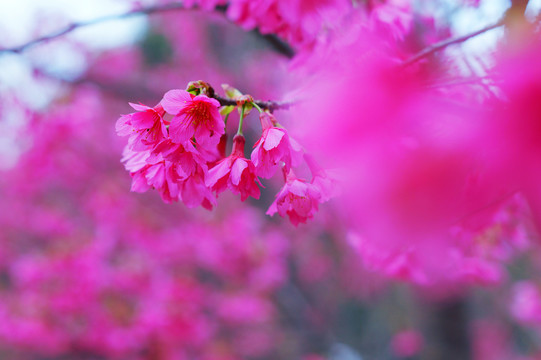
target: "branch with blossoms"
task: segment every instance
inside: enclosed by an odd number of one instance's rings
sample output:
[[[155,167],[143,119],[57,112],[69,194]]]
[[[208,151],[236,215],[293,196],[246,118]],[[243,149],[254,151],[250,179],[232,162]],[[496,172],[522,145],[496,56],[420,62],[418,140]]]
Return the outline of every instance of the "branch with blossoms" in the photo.
[[[110,21],[123,19],[143,15],[150,15],[158,13],[163,13],[172,11],[189,10],[193,9],[187,6],[182,2],[173,2],[164,4],[140,7],[124,13],[105,16],[86,21],[74,22],[69,24],[63,28],[32,40],[18,46],[6,48],[0,48],[0,54],[5,53],[11,53],[20,54],[32,47],[38,44],[59,38],[72,32],[78,29]],[[258,33],[275,51],[289,58],[293,57],[295,53],[291,46],[273,34],[264,34]],[[213,9],[217,12],[224,14],[227,9],[227,5],[222,6],[217,6]],[[197,10],[197,7],[192,8]]]
[[[73,80],[60,77],[56,74],[46,71],[39,67],[32,67],[34,73],[45,78],[50,79],[71,85],[86,84],[90,84],[98,87],[101,89],[114,95],[120,96],[124,99],[128,97],[140,97],[149,98],[158,96],[155,91],[151,91],[150,89],[132,84],[124,83],[104,82],[103,80],[87,76],[81,77]],[[206,95],[218,101],[221,106],[237,106],[237,100],[218,95],[212,86],[201,81],[196,82],[191,82],[192,86],[198,83],[205,88]],[[272,112],[276,110],[286,110],[297,103],[294,101],[286,102],[255,100],[251,100],[262,109]]]
[[[123,19],[135,16],[144,15],[151,15],[157,13],[162,13],[172,11],[189,10],[193,8],[187,6],[182,2],[172,2],[164,4],[144,7],[140,7],[125,13],[106,16],[87,21],[76,22],[72,23],[61,29],[37,38],[18,46],[7,48],[0,48],[0,53],[15,53],[19,54],[31,47],[38,44],[59,38],[80,28],[91,26],[109,21]],[[407,66],[444,49],[451,45],[462,43],[486,32],[504,25],[506,21],[506,16],[495,23],[473,32],[459,37],[444,40],[420,51],[405,61],[402,65]],[[289,58],[294,57],[295,52],[291,46],[273,34],[258,34],[277,52]],[[523,12],[528,2],[524,0],[518,0],[513,3],[507,14],[515,13],[517,11],[510,11],[518,8]],[[227,5],[223,5],[212,8],[217,12],[222,13],[226,13],[227,9]]]
[[[217,195],[228,190],[237,195],[244,201],[249,197],[259,199],[261,183],[259,178],[269,179],[281,170],[284,180],[284,185],[267,211],[268,215],[278,214],[289,219],[295,226],[313,217],[321,203],[328,201],[333,195],[333,180],[315,162],[288,133],[272,114],[272,110],[289,107],[289,103],[281,103],[257,101],[234,88],[224,85],[225,96],[219,96],[211,86],[202,81],[189,82],[186,90],[177,89],[168,91],[156,106],[150,107],[140,104],[130,104],[136,112],[121,116],[116,123],[117,135],[128,137],[128,143],[124,150],[122,161],[132,177],[131,191],[144,192],[152,188],[157,190],[165,202],[181,201],[188,207],[202,206],[210,211],[217,203]],[[253,146],[253,150],[249,159],[245,157],[245,139],[243,129],[245,116],[254,109],[258,111],[262,132],[261,137]],[[226,131],[226,123],[229,116],[236,108],[240,114],[238,129],[232,140],[232,152],[226,157],[226,147],[229,137]],[[297,177],[293,169],[305,161],[312,174],[311,182]]]
[[[114,20],[117,20],[139,15],[148,15],[156,13],[165,12],[176,10],[186,10],[186,7],[181,3],[169,3],[167,4],[144,7],[133,10],[125,13],[106,16],[87,21],[74,22],[57,31],[47,34],[15,47],[7,48],[0,48],[0,52],[21,53],[33,46],[38,44],[59,38],[72,32],[80,28],[86,27]]]
[[[226,85],[223,86],[227,95],[226,97],[218,95],[215,91],[214,88],[207,83],[202,81],[196,81],[188,84],[188,89],[196,89],[203,94],[218,101],[221,106],[228,107],[234,107],[247,102],[258,108],[272,112],[279,109],[286,110],[290,108],[295,103],[289,102],[264,101],[258,100],[254,100],[251,96],[242,94],[237,90]]]

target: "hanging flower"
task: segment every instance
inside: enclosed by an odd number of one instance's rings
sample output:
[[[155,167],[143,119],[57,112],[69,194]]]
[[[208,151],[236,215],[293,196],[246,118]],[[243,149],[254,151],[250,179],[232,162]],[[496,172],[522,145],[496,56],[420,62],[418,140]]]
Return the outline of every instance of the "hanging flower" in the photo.
[[[314,214],[318,211],[318,206],[321,201],[322,196],[319,188],[309,183],[302,179],[297,178],[291,169],[287,176],[285,184],[277,195],[275,200],[269,208],[266,214],[272,215],[278,212],[280,216],[284,217],[287,215],[292,224],[296,226],[300,223],[306,223],[307,220],[313,218]]]
[[[261,185],[256,175],[256,170],[251,160],[244,158],[244,150],[245,140],[242,135],[236,135],[233,141],[233,149],[231,155],[217,163],[210,171],[206,180],[206,185],[218,194],[229,188],[233,193],[241,195],[241,200],[245,201],[249,195],[259,200],[260,190],[257,184]]]
[[[260,119],[263,130],[261,138],[255,143],[253,151],[251,155],[251,159],[256,169],[257,175],[264,178],[271,178],[279,167],[283,160],[286,173],[291,168],[292,162],[297,163],[295,156],[301,152],[290,139],[286,129],[277,127],[272,124],[276,122],[272,114],[263,111],[260,115]]]

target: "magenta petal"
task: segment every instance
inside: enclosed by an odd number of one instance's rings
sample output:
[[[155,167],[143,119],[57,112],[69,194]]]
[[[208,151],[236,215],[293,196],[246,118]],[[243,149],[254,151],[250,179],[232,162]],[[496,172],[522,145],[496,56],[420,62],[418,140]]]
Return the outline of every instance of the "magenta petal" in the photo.
[[[130,106],[137,111],[145,111],[151,109],[151,108],[145,105],[141,104],[129,103]]]
[[[157,165],[150,166],[147,171],[146,176],[145,176],[149,184],[155,187],[156,188],[161,188],[163,185],[165,181],[165,168],[163,164],[155,164]]]
[[[133,174],[132,182],[131,187],[131,191],[134,192],[143,193],[150,189],[151,186],[147,183],[145,176],[140,172],[138,172]]]
[[[139,112],[132,114],[130,120],[133,127],[137,129],[143,129],[150,128],[154,126],[156,122],[160,120],[159,116],[153,111],[145,111],[143,112]]]
[[[210,130],[207,127],[200,125],[195,128],[194,132],[194,136],[197,142],[207,142],[208,144],[208,140],[211,136]]]
[[[241,196],[241,200],[244,201],[248,196],[252,196],[255,199],[259,199],[260,197],[260,190],[255,181],[252,181],[250,178],[250,182],[247,185],[248,188],[246,192],[247,193],[243,200]]]
[[[185,117],[182,116],[178,117],[174,117],[171,122],[169,129],[169,133],[171,140],[176,143],[183,143],[191,139],[194,134],[194,130],[190,123],[185,121]]]
[[[263,147],[265,150],[269,151],[277,147],[280,143],[285,134],[285,132],[279,129],[275,128],[272,128],[267,131],[267,135],[264,142]]]
[[[276,204],[277,210],[280,216],[285,217],[290,209],[291,208],[291,204],[285,200],[287,199],[285,198],[279,198],[276,200]]]
[[[292,138],[290,137],[289,136],[289,140],[291,151],[292,166],[297,166],[302,163],[303,154],[303,150],[300,144]]]
[[[133,131],[133,128],[130,123],[130,117],[125,115],[119,118],[116,123],[115,126],[116,131],[118,136],[126,136],[130,135]]]
[[[313,206],[311,199],[306,197],[299,197],[292,200],[291,204],[293,208],[298,215],[302,217],[307,217],[310,213],[312,210],[312,204]]]
[[[192,95],[185,90],[181,90],[175,89],[176,90],[171,90],[167,92],[161,102],[161,104],[166,112],[172,115],[177,115],[185,106],[186,108],[187,103],[192,101]]]
[[[261,144],[260,141],[258,141],[255,146],[253,151],[252,152],[250,157],[252,162],[256,168],[260,166],[260,148]]]
[[[182,193],[182,199],[184,203],[187,207],[192,208],[200,205],[205,195],[199,190],[204,190],[204,184],[198,184],[192,176],[192,178],[188,178],[184,184],[184,187]]]
[[[299,196],[306,196],[306,195],[308,188],[307,184],[297,180],[293,180],[288,186],[288,191],[293,194]]]
[[[203,95],[198,95],[193,98],[194,101],[199,101],[206,102],[212,105],[216,108],[220,107],[220,103],[215,99],[207,97],[209,96]],[[216,113],[218,113],[217,110]]]
[[[135,152],[131,150],[127,145],[123,152],[123,156],[121,160],[122,163],[125,163],[125,168],[131,173],[137,172],[147,165],[147,160],[150,154],[149,152]]]
[[[215,185],[218,181],[229,173],[230,169],[229,159],[227,158],[220,162],[215,166],[208,171],[208,175],[206,179],[205,180],[205,184],[209,187],[211,187]]]
[[[212,120],[211,128],[216,134],[223,135],[225,132],[225,124],[223,119],[217,107],[215,108],[211,108],[209,109],[210,113],[210,117],[213,121]]]
[[[271,216],[275,214],[277,212],[277,208],[276,203],[277,200],[275,200],[270,206],[266,213],[266,214]]]
[[[247,160],[238,158],[233,164],[231,168],[231,182],[236,186],[238,186],[241,180],[241,177],[243,172],[248,166],[248,164]]]

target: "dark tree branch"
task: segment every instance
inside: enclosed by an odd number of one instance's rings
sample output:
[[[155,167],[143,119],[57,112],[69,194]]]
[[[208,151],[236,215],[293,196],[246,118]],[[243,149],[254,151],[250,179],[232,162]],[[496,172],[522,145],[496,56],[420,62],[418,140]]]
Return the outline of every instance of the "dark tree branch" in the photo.
[[[0,48],[0,54],[5,53],[12,53],[19,54],[31,47],[40,43],[52,40],[63,36],[77,29],[109,21],[116,20],[143,15],[150,15],[156,13],[161,13],[171,11],[190,10],[184,6],[182,2],[175,2],[164,4],[138,8],[125,13],[106,16],[87,21],[75,22],[68,25],[62,29],[40,37],[18,46],[9,48]],[[261,37],[270,44],[273,49],[279,53],[291,59],[295,54],[294,50],[285,42],[274,35],[265,34],[261,34]],[[217,6],[215,10],[220,13],[225,14],[227,10],[227,6]]]
[[[522,15],[520,16],[524,16],[529,0],[511,0],[512,5],[511,6],[508,12],[512,12]]]
[[[466,41],[472,38],[494,29],[504,25],[504,20],[502,19],[495,23],[486,27],[471,33],[458,37],[445,40],[437,43],[424,49],[408,59],[402,63],[403,66],[408,66],[439,51],[440,51],[451,45],[461,43]]]
[[[75,85],[86,84],[95,86],[106,92],[124,99],[154,99],[163,96],[156,92],[147,88],[143,87],[138,84],[117,83],[105,82],[99,79],[84,76],[76,79],[66,79],[38,68],[34,66],[34,72],[40,76],[69,85]],[[273,112],[276,110],[287,110],[296,103],[294,102],[281,102],[273,101],[253,100],[261,108]],[[237,106],[237,101],[217,95],[214,90],[209,84],[209,89],[208,96],[217,100],[221,106]]]
[[[472,359],[472,349],[470,339],[470,320],[468,312],[468,306],[465,300],[460,299],[456,299],[441,303],[427,306],[432,312],[430,320],[431,329],[429,329],[432,344],[436,344],[431,349],[427,349],[429,352],[429,359],[442,360]]]
[[[524,30],[530,27],[525,15],[529,0],[511,0],[511,6],[506,12],[504,16],[505,27],[511,42],[513,42],[521,38],[524,34]]]
[[[295,50],[286,42],[280,38],[275,35],[271,34],[261,34],[260,32],[261,37],[278,53],[283,55],[291,60],[295,55]]]
[[[31,47],[40,43],[58,38],[67,34],[79,28],[85,27],[109,21],[127,18],[140,15],[148,15],[161,12],[165,12],[175,10],[185,10],[186,8],[180,3],[169,3],[162,5],[150,6],[137,9],[121,14],[110,15],[87,21],[75,22],[68,25],[64,28],[55,32],[43,36],[30,41],[22,45],[10,48],[4,48],[0,49],[0,53],[4,52],[21,53]]]
[[[286,110],[290,108],[295,103],[287,102],[264,101],[258,100],[253,100],[260,108],[268,110],[272,112],[279,109]],[[223,106],[237,106],[237,101],[220,96],[215,93],[209,96],[215,99]]]

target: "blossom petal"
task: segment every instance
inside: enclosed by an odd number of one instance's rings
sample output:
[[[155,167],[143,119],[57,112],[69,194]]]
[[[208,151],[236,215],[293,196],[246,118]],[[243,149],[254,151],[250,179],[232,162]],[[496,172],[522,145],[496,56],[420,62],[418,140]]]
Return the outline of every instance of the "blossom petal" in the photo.
[[[285,135],[285,132],[279,129],[275,128],[272,128],[267,131],[267,135],[264,142],[263,147],[266,151],[269,151],[277,147],[280,143]]]
[[[116,132],[118,136],[127,136],[132,134],[133,130],[133,128],[130,123],[130,116],[126,115],[122,115],[117,121],[115,125]]]
[[[167,92],[161,102],[161,104],[166,112],[173,115],[177,115],[186,105],[187,103],[192,101],[192,95],[184,90],[174,89],[176,90],[171,90]]]
[[[129,103],[130,106],[137,111],[144,111],[152,109],[153,108],[148,107],[148,106],[141,104]]]
[[[270,206],[266,213],[266,214],[271,216],[275,214],[277,211],[276,199]]]
[[[177,143],[183,143],[189,140],[194,134],[194,129],[192,125],[182,116],[177,116],[172,119],[169,129],[169,134],[172,142]]]
[[[137,129],[144,129],[153,127],[157,121],[160,121],[160,118],[158,114],[152,110],[147,110],[145,111],[139,112],[131,114],[130,119],[132,126]]]
[[[248,167],[248,163],[247,160],[238,158],[233,164],[231,168],[231,181],[235,186],[239,185],[243,171]]]
[[[208,171],[208,175],[205,181],[206,186],[212,187],[214,185],[222,178],[228,174],[230,170],[230,165],[228,159],[224,159]]]
[[[308,190],[308,185],[305,183],[298,180],[295,180],[288,184],[288,191],[293,194],[299,196],[306,196],[306,194]]]

